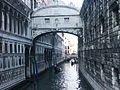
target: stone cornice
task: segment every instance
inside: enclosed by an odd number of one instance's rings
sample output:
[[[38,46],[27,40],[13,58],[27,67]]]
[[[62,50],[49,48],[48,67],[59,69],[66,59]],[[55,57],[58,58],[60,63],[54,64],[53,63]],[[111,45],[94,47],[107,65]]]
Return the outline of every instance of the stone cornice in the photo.
[[[79,16],[79,14],[76,14],[72,15],[51,15],[39,16],[33,16],[30,18],[42,17],[56,17],[69,16]]]
[[[16,35],[8,32],[2,31],[0,30],[0,37],[2,37],[2,39],[10,39],[10,40],[15,40],[16,41],[24,42],[24,41],[31,43],[32,42],[32,39],[27,37]],[[23,40],[25,40],[23,41]]]

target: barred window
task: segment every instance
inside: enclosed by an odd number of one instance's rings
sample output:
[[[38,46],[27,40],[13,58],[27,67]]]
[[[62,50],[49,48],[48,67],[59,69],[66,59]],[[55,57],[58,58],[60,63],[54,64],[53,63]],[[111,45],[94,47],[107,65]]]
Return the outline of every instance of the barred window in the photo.
[[[50,23],[50,19],[49,18],[45,18],[45,23]]]
[[[119,9],[118,4],[113,10],[113,16],[112,14],[113,20],[113,26],[115,26],[119,25]]]
[[[69,22],[69,18],[64,18],[64,22]]]

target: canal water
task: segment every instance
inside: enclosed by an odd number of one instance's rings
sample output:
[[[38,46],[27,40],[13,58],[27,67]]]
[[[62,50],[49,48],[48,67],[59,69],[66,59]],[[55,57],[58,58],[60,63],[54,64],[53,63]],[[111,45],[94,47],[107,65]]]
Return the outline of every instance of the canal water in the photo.
[[[39,80],[36,82],[32,83],[23,89],[22,87],[22,90],[93,90],[84,79],[78,69],[78,64],[71,65],[71,63],[69,62],[64,62],[66,63],[62,63],[62,64],[58,66],[63,69],[62,70],[62,71],[58,73],[55,72],[53,68],[52,70],[52,68],[46,71],[39,76]]]

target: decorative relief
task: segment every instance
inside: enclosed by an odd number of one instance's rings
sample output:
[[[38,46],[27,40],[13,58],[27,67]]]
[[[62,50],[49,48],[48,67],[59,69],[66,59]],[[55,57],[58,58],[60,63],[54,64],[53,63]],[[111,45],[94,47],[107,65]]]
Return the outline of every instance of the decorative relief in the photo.
[[[18,78],[25,78],[23,77],[24,73],[24,66],[17,68],[4,71],[0,72],[0,85],[1,85],[10,81],[14,80]]]
[[[21,12],[26,15],[27,15],[27,12],[25,6],[20,3],[20,1],[16,0],[5,0],[8,2]]]

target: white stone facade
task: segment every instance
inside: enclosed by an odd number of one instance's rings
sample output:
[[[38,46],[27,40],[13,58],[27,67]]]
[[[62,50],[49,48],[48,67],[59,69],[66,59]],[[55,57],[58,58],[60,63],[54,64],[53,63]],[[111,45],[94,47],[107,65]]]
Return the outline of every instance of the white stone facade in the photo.
[[[32,44],[31,40],[31,36],[30,32],[31,32],[29,28],[30,22],[29,17],[28,19],[24,10],[19,10],[22,8],[15,8],[18,3],[22,3],[18,1],[16,1],[16,4],[11,2],[10,2],[6,0],[2,0],[4,1],[0,1],[0,90],[3,90],[12,86],[24,80],[25,80],[25,51],[26,45],[30,46]],[[20,6],[24,8],[25,8],[24,4],[23,6]],[[12,4],[12,6],[9,5]],[[26,10],[30,11],[27,9],[26,9]]]
[[[78,35],[77,34],[77,32],[81,30],[82,25],[80,24],[81,22],[79,15],[79,10],[76,9],[76,8],[63,5],[49,5],[49,6],[38,8],[40,9],[36,9],[32,15],[32,34],[34,39],[37,35],[44,33],[51,32],[66,32],[70,33]]]

